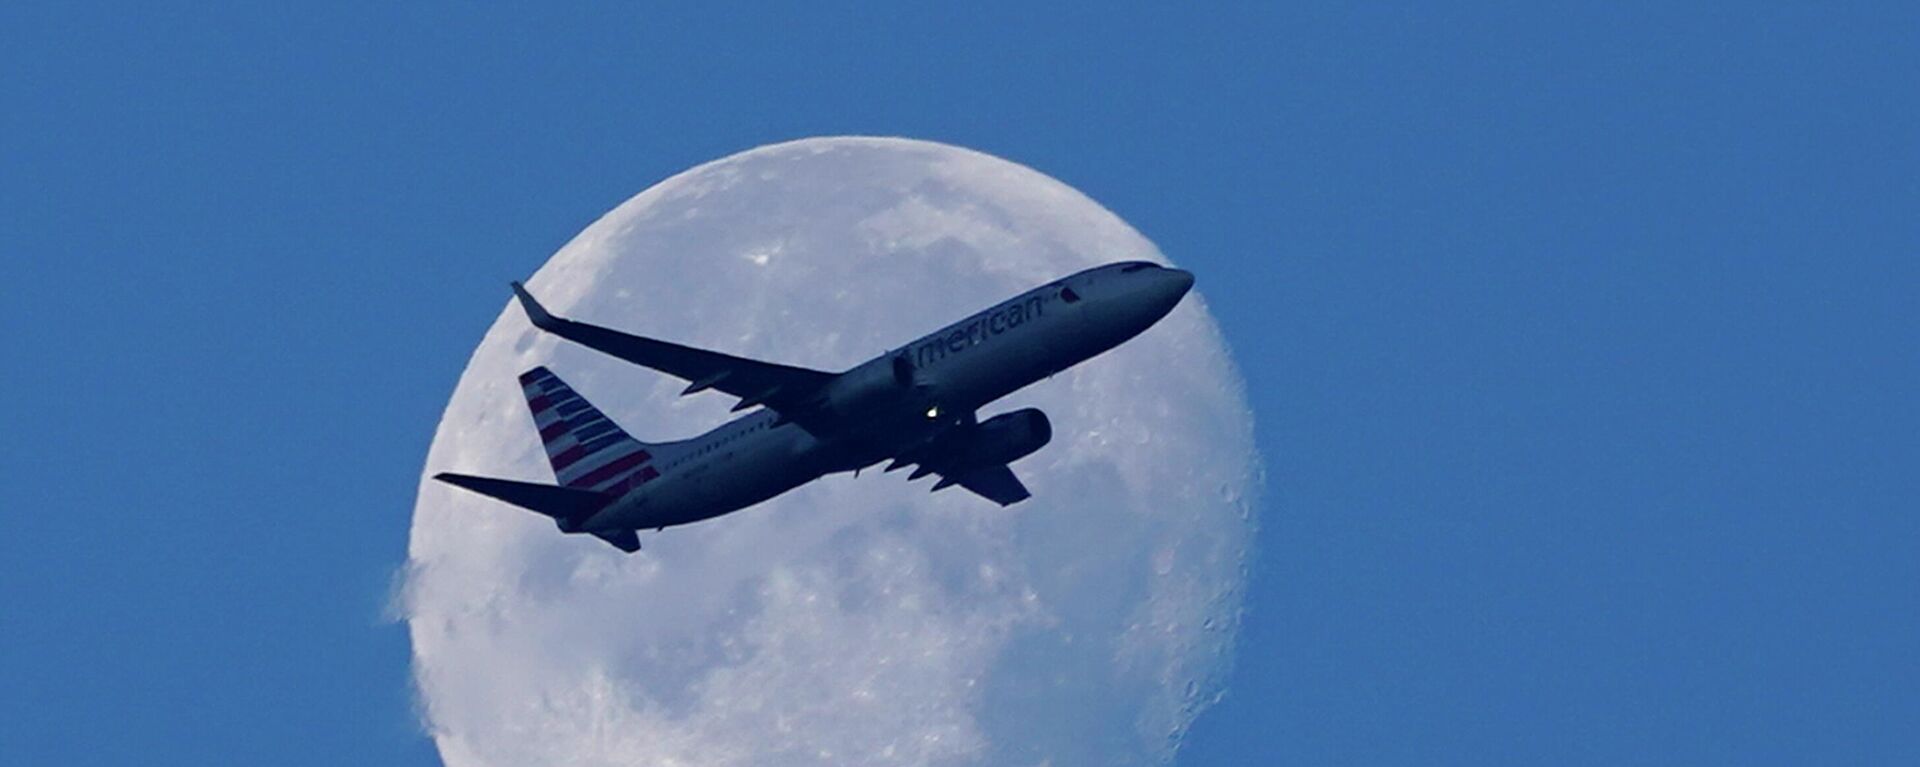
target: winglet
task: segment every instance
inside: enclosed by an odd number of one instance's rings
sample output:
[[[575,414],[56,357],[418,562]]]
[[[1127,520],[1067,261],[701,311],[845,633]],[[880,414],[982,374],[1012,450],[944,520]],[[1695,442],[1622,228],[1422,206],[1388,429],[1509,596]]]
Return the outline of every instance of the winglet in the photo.
[[[525,288],[519,281],[512,281],[511,286],[529,319],[537,327],[545,329],[555,323],[556,318],[545,309]]]

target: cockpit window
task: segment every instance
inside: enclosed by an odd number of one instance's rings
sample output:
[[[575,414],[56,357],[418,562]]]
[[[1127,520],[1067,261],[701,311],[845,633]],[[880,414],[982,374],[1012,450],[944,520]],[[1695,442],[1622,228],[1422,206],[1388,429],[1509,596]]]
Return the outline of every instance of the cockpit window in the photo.
[[[1150,268],[1153,264],[1143,263],[1135,263],[1123,266],[1120,270],[1123,273],[1128,273]]]
[[[1074,303],[1080,300],[1080,296],[1070,287],[1063,287],[1060,294],[1063,301],[1067,303]]]

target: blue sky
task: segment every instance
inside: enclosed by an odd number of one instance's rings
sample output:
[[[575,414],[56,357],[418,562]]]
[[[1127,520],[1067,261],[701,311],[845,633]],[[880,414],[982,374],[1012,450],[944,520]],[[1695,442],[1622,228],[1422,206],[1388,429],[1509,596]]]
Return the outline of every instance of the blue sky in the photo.
[[[1245,371],[1271,479],[1232,692],[1192,730],[1185,764],[1910,764],[1920,761],[1920,524],[1915,521],[1920,135],[1918,16],[1907,7],[1418,5],[1195,13],[1087,5],[683,11],[328,4],[290,12],[259,4],[57,4],[0,7],[0,249],[7,281],[0,529],[0,760],[25,764],[433,764],[409,698],[405,631],[383,617],[428,439],[467,354],[518,278],[606,209],[674,171],[759,144],[823,133],[902,135],[966,145],[1026,164],[1086,191],[1195,272]]]

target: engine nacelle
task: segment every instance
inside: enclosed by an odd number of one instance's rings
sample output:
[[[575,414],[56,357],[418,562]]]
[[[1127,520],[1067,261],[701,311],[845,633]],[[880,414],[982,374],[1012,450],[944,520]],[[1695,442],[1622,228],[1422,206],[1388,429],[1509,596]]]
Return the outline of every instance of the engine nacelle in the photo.
[[[1033,453],[1050,442],[1052,434],[1050,421],[1042,410],[1028,408],[996,416],[980,423],[972,429],[963,446],[958,449],[961,454],[957,463],[972,466],[992,466],[1006,464]]]
[[[826,393],[826,403],[831,410],[842,415],[851,415],[880,412],[909,400],[918,392],[916,372],[905,352],[873,360],[849,371],[836,380]]]

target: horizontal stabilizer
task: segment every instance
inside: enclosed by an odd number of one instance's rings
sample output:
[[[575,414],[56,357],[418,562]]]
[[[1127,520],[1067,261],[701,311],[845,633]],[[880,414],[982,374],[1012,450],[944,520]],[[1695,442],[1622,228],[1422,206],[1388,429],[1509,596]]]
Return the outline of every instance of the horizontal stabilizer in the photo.
[[[614,499],[612,495],[593,491],[534,483],[450,473],[439,473],[433,479],[476,492],[561,521],[577,522],[598,511]]]

